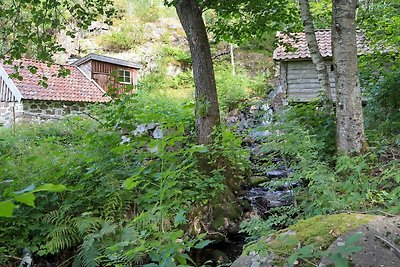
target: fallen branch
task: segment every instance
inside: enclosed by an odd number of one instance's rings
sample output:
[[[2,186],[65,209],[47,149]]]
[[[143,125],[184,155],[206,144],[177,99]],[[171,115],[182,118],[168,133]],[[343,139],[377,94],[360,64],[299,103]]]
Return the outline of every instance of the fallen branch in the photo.
[[[375,235],[375,237],[387,245],[394,250],[395,255],[400,259],[400,249],[395,246],[395,245],[391,243],[387,240],[379,236]]]
[[[213,60],[224,55],[230,54],[230,51],[223,51],[219,53],[213,56],[212,55],[212,60]]]
[[[8,255],[1,254],[3,255],[0,255],[2,257],[9,258],[17,260],[20,260],[21,262],[22,258]]]

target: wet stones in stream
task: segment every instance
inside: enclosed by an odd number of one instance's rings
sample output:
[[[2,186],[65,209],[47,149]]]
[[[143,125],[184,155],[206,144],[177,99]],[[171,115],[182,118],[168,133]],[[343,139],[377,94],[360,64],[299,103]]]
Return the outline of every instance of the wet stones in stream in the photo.
[[[293,186],[296,186],[297,184],[288,183],[280,188],[264,187],[254,187],[249,189],[245,195],[244,198],[248,200],[252,208],[253,213],[256,215],[262,216],[268,212],[272,208],[280,207],[285,206],[289,206],[294,204]]]

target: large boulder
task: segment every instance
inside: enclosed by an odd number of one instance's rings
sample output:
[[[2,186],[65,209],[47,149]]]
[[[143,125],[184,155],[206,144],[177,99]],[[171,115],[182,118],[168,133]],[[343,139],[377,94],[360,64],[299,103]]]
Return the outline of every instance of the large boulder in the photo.
[[[300,221],[287,229],[278,232],[270,236],[262,238],[256,242],[246,247],[242,255],[233,263],[232,267],[258,267],[281,266],[288,266],[287,259],[298,251],[298,249],[308,245],[312,245],[314,249],[315,258],[308,258],[304,260],[300,257],[295,262],[295,266],[309,266],[310,262],[321,267],[326,266],[334,266],[326,257],[321,260],[318,256],[320,251],[327,251],[332,254],[336,252],[340,246],[344,246],[348,237],[352,236],[356,233],[361,232],[362,236],[354,245],[362,247],[360,251],[352,253],[349,255],[342,255],[354,266],[364,267],[375,266],[391,267],[400,266],[400,216],[389,217],[351,213],[340,214],[321,216],[316,216],[309,219]]]
[[[333,252],[338,251],[341,246],[345,245],[345,240],[358,233],[362,233],[362,237],[354,244],[363,248],[361,251],[352,254],[347,257],[347,261],[351,262],[352,266],[361,267],[373,267],[377,266],[386,267],[396,267],[400,266],[400,216],[390,217],[385,217],[381,216],[361,226],[356,229],[349,232],[335,240],[332,245],[328,249],[328,251]],[[320,267],[331,266],[333,264],[329,259],[324,258],[319,265]]]

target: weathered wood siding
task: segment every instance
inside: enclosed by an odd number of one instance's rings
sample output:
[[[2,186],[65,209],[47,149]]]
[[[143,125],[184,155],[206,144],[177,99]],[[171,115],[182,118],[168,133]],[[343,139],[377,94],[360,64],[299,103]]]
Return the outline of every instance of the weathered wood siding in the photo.
[[[91,62],[91,75],[92,79],[98,83],[107,93],[109,87],[115,88],[119,88],[123,90],[126,86],[126,84],[118,82],[118,70],[123,69],[129,71],[131,74],[131,84],[136,86],[138,78],[138,70],[134,68],[125,67],[110,63],[93,60],[89,62]]]
[[[281,75],[285,74],[286,77],[282,77],[282,80],[286,80],[287,84],[287,99],[299,102],[306,102],[311,100],[320,96],[321,91],[321,87],[318,80],[316,71],[314,66],[311,61],[294,61],[290,62],[281,62],[282,66],[287,64],[286,74],[281,72]],[[332,91],[332,96],[335,101],[335,83],[331,60],[326,60],[326,64],[328,69],[330,79],[330,83]]]

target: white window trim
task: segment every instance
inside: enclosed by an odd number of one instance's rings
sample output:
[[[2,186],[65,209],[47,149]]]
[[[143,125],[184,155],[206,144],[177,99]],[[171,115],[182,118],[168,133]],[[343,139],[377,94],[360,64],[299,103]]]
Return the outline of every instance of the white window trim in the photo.
[[[118,75],[119,83],[122,84],[132,84],[132,74],[129,70],[123,69],[119,69],[118,72],[119,72]],[[130,73],[129,74],[129,82],[119,80],[122,79],[120,78],[124,79],[128,76],[122,75],[124,76],[120,76],[120,72],[123,71],[125,75],[126,72]]]

